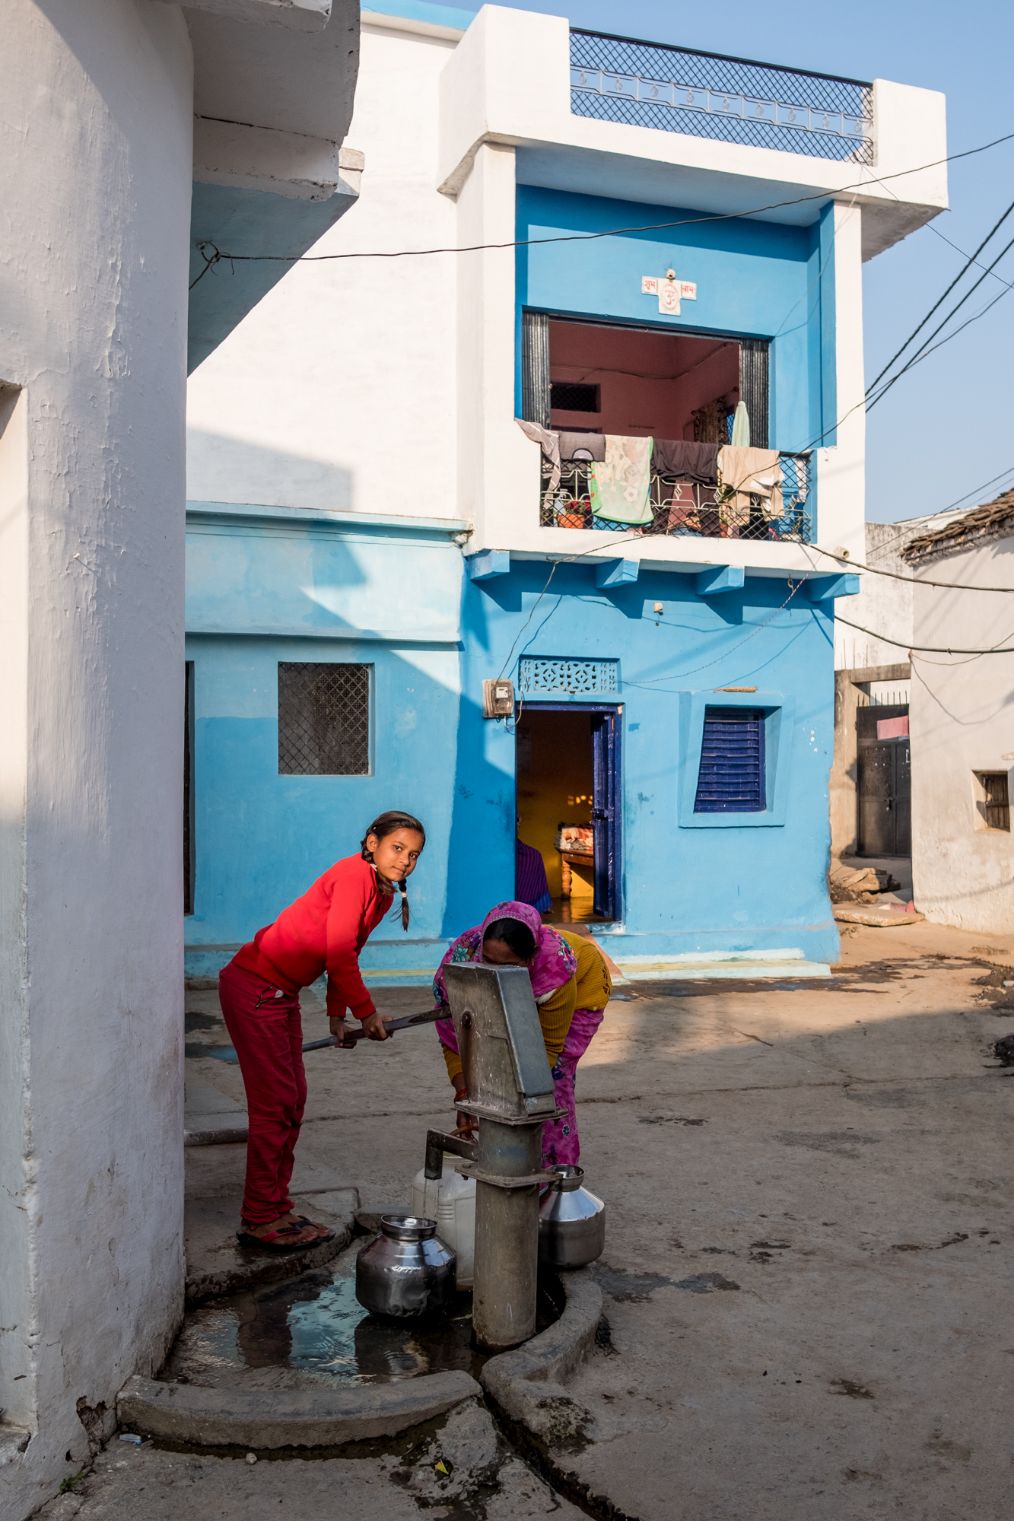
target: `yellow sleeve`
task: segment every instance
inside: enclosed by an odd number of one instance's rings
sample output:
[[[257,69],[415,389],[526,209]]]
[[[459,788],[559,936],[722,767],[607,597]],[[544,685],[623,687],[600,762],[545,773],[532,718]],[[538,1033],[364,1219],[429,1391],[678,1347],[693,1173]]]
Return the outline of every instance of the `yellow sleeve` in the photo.
[[[459,1053],[448,1048],[441,1043],[441,1049],[450,1079],[453,1084],[462,1075],[463,1069],[462,1059]]]
[[[539,1018],[550,1068],[555,1067],[567,1037],[576,1007],[577,989],[577,978],[573,976],[546,1000],[538,1005]]]

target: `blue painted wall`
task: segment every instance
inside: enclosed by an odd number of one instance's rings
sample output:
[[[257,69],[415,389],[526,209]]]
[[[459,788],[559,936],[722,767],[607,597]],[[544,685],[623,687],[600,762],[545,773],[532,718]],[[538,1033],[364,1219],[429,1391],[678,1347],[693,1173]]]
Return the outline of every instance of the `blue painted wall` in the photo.
[[[356,850],[364,828],[379,811],[402,806],[423,818],[434,840],[410,886],[412,933],[406,937],[395,914],[373,935],[374,957],[391,966],[393,949],[400,967],[430,968],[433,944],[444,933],[447,857],[453,779],[440,756],[452,753],[459,718],[461,553],[449,536],[372,528],[361,532],[303,515],[254,509],[241,512],[205,507],[190,513],[187,536],[187,657],[193,664],[195,902],[185,930],[190,972],[212,971],[228,957],[214,948],[238,945],[271,919],[335,860]],[[282,660],[367,662],[373,669],[371,775],[360,777],[279,775],[277,665]]]
[[[620,233],[585,240],[520,246],[517,252],[518,326],[523,306],[559,314],[645,323],[676,330],[771,339],[771,401],[769,443],[783,452],[803,451],[834,419],[834,245],[831,207],[811,227],[791,227],[749,219],[694,221],[695,211],[585,196],[520,185],[517,194],[517,235],[519,240],[685,221],[689,224],[662,231]],[[641,294],[641,276],[663,273],[672,264],[680,278],[698,283],[697,301],[683,301],[680,317],[662,317],[654,297]],[[520,370],[516,403],[520,413]]]
[[[608,592],[597,589],[591,568],[559,565],[547,591],[545,564],[523,561],[505,577],[465,587],[463,690],[476,693],[484,675],[515,674],[521,655],[619,659],[622,707],[623,939],[611,948],[616,956],[658,956],[796,947],[817,961],[834,959],[838,945],[825,886],[829,846],[827,786],[833,747],[833,628],[831,616],[805,601],[785,580],[748,577],[744,590],[709,601],[698,596],[691,577],[647,571],[635,584]],[[460,727],[451,847],[449,920],[463,924],[476,906],[476,876],[464,866],[472,842],[481,841],[485,895],[491,902],[512,886],[511,825],[514,814],[514,738],[505,722]],[[696,780],[700,720],[706,702],[722,703],[721,686],[756,686],[755,704],[777,711],[777,775],[771,775],[771,806],[768,814],[687,817],[682,779]]]
[[[188,527],[188,658],[194,662],[195,913],[186,920],[190,972],[210,971],[338,857],[355,849],[364,825],[383,807],[407,807],[425,819],[430,843],[411,884],[412,930],[407,938],[393,917],[371,940],[363,964],[406,972],[430,970],[444,941],[513,890],[515,764],[513,724],[480,717],[482,678],[516,672],[522,655],[620,660],[623,932],[605,932],[614,955],[651,957],[792,948],[817,961],[833,959],[838,945],[825,888],[828,847],[827,779],[832,756],[832,618],[781,579],[749,578],[743,591],[702,599],[689,576],[646,571],[635,584],[601,591],[590,566],[559,565],[548,588],[545,562],[515,562],[508,574],[477,585],[464,577],[462,555],[449,536],[295,521],[203,510]],[[277,761],[277,665],[282,659],[367,661],[374,671],[372,771],[367,777],[280,776]],[[757,686],[756,703],[771,712],[770,809],[735,819],[691,815],[701,718],[721,686]]]

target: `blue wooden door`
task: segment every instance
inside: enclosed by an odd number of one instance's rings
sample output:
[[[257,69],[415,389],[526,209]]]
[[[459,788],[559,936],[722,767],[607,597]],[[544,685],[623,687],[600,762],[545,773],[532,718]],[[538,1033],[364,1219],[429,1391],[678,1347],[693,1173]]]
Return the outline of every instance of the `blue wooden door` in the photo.
[[[594,914],[610,919],[619,918],[619,840],[620,830],[619,807],[619,738],[618,713],[614,710],[594,712],[592,724],[593,764],[593,797],[592,820],[594,848]]]

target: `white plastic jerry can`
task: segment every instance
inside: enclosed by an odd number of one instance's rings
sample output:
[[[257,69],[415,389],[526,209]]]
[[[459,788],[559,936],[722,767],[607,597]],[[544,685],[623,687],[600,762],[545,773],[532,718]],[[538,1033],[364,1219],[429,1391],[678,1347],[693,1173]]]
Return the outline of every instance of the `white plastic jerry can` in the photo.
[[[457,1261],[456,1280],[458,1288],[470,1289],[473,1285],[474,1269],[475,1211],[476,1181],[447,1168],[445,1163],[440,1179],[429,1179],[421,1169],[414,1178],[412,1188],[412,1211],[414,1215],[436,1220],[438,1238],[455,1252]]]

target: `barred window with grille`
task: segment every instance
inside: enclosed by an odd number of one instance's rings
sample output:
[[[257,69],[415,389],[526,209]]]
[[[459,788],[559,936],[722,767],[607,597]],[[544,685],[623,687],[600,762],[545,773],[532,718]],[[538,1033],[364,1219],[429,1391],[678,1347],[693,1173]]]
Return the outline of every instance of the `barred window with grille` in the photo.
[[[974,773],[977,790],[976,804],[981,828],[1010,832],[1010,809],[1009,776],[1007,772],[982,772]]]
[[[732,707],[709,707],[705,709],[701,755],[694,809],[695,813],[732,812],[760,812],[766,809],[765,746],[765,713],[760,710]]]
[[[371,668],[368,664],[321,662],[280,662],[278,668],[278,768],[280,774],[309,775],[368,775],[370,771],[370,722]]]

